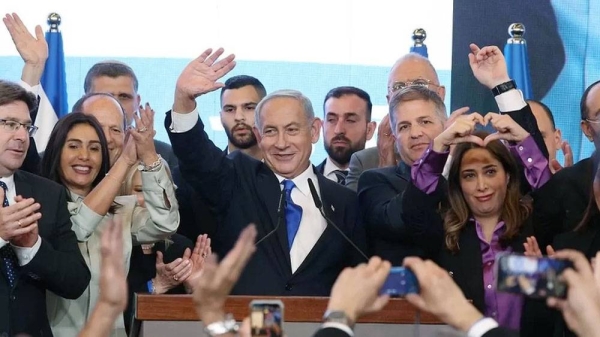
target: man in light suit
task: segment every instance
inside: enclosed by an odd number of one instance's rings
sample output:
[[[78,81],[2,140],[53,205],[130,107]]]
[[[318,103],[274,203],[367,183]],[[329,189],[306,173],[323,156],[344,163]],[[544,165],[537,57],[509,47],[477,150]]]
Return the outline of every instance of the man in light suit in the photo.
[[[349,86],[332,88],[327,94],[323,102],[324,118],[322,123],[324,142],[324,146],[328,156],[317,168],[319,172],[329,179],[345,185],[350,157],[356,152],[364,149],[367,141],[371,139],[375,131],[376,123],[371,121],[372,102],[368,93],[361,89]]]
[[[235,66],[233,54],[217,62],[223,52],[222,48],[214,53],[209,49],[185,67],[177,82],[173,110],[167,114],[165,124],[183,177],[209,206],[218,221],[216,233],[212,240],[214,250],[222,257],[232,248],[241,230],[249,223],[255,223],[258,231],[257,251],[233,290],[233,294],[293,296],[327,296],[336,278],[343,268],[360,262],[355,250],[332,225],[328,224],[315,205],[313,197],[322,200],[324,213],[359,247],[365,247],[363,229],[359,221],[356,195],[348,189],[327,179],[315,171],[309,160],[313,144],[319,140],[320,121],[316,119],[310,101],[298,91],[282,90],[267,95],[256,107],[254,132],[264,156],[264,161],[259,161],[239,151],[228,156],[211,141],[204,130],[204,125],[197,112],[195,98],[223,87],[217,81]],[[311,184],[315,185],[316,195],[311,192]]]
[[[46,289],[57,295],[70,299],[78,298],[85,290],[90,280],[90,273],[80,252],[75,235],[71,228],[70,214],[67,209],[66,192],[62,186],[43,178],[19,170],[25,157],[31,137],[38,129],[31,123],[30,112],[36,108],[37,103],[35,97],[16,84],[0,80],[0,187],[0,196],[4,201],[0,213],[0,323],[0,335],[7,336],[22,334],[33,336],[52,336],[46,310]]]

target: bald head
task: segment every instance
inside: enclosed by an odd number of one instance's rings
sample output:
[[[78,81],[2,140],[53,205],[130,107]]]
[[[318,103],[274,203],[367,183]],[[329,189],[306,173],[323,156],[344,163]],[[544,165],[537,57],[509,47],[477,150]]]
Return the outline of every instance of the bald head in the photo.
[[[403,56],[397,60],[391,69],[388,78],[388,92],[387,97],[388,103],[394,90],[392,90],[393,85],[398,82],[411,82],[419,79],[428,81],[430,83],[429,88],[430,90],[435,91],[442,100],[445,98],[445,88],[440,85],[436,70],[428,59],[416,53],[410,53]]]
[[[106,94],[91,94],[83,97],[76,105],[79,109],[73,111],[95,116],[102,128],[107,139],[111,166],[115,163],[122,151],[124,146],[126,121],[123,109],[119,102],[112,95]]]

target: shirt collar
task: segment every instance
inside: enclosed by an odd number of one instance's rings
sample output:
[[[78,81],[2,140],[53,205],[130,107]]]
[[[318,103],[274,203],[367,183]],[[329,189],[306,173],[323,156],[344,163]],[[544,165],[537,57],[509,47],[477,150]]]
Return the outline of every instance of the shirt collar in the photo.
[[[312,197],[308,183],[309,177],[313,182],[318,193],[319,187],[317,176],[314,171],[313,165],[309,163],[308,168],[299,175],[292,179],[295,185],[301,193],[308,197]],[[275,174],[281,186],[282,181],[288,179],[276,173]]]
[[[329,155],[326,159],[325,165],[324,168],[323,175],[327,177],[328,175],[334,171],[338,170],[343,171],[348,171],[347,169],[343,169],[338,167],[330,158]]]
[[[4,177],[0,178],[0,181],[4,182],[7,186],[7,190],[15,190],[14,174],[11,175],[7,177]]]

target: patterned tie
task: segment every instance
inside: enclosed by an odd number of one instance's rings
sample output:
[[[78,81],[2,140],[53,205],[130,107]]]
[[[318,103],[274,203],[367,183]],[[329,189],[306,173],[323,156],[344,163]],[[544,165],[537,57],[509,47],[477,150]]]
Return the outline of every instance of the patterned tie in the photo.
[[[15,275],[16,273],[15,268],[18,264],[18,261],[14,251],[8,242],[7,244],[0,248],[0,256],[5,264],[5,268],[10,287],[13,288],[15,281]],[[0,181],[0,185],[4,190],[4,194],[3,207],[9,206],[7,195],[7,186],[4,182]]]
[[[340,184],[345,185],[345,181],[348,174],[348,171],[342,170],[335,170],[332,172],[336,175],[337,179],[337,182]]]
[[[284,187],[285,193],[285,214],[289,249],[291,250],[292,245],[300,225],[303,210],[300,206],[294,203],[291,197],[291,193],[295,185],[293,181],[289,180],[283,180],[282,183]]]

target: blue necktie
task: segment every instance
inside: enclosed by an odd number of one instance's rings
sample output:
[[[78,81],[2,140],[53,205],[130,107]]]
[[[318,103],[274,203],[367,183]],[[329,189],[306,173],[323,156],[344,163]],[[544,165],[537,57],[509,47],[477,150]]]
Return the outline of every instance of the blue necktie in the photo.
[[[15,267],[17,262],[17,258],[14,251],[10,245],[10,243],[8,243],[1,248],[0,249],[0,256],[5,266],[6,271],[9,284],[11,288],[14,286],[15,280]],[[3,207],[9,206],[7,195],[7,190],[8,190],[7,186],[4,182],[0,181],[0,187],[3,187],[4,193]]]
[[[299,228],[302,216],[302,208],[298,205],[294,203],[291,197],[291,193],[295,185],[293,181],[289,180],[283,180],[282,183],[284,187],[285,195],[285,215],[287,231],[289,249],[291,250],[292,245],[295,237]]]

